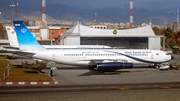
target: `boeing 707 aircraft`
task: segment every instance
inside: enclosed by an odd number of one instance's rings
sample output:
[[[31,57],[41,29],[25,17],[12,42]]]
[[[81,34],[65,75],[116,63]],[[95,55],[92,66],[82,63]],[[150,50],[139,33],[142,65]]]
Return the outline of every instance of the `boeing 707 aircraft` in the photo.
[[[19,46],[20,50],[12,51],[20,55],[32,57],[32,58],[37,59],[59,63],[63,64],[76,65],[88,65],[94,67],[92,68],[101,69],[109,69],[113,70],[127,68],[133,68],[134,63],[135,64],[154,64],[156,65],[165,62],[171,61],[174,57],[172,56],[167,53],[163,51],[158,50],[134,49],[77,49],[70,49],[62,50],[64,49],[49,50],[41,46],[36,40],[24,24],[23,21],[14,21],[14,24],[17,36]]]

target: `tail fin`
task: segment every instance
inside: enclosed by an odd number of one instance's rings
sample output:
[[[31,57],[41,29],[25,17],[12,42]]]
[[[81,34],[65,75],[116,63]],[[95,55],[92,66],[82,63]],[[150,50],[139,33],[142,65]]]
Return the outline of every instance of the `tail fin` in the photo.
[[[10,45],[10,46],[15,47],[19,47],[18,41],[17,38],[16,33],[12,27],[13,26],[6,26],[6,30],[7,32]]]
[[[31,33],[24,24],[23,21],[13,21],[15,28],[18,41],[20,50],[28,50],[26,51],[35,50],[44,50],[46,49],[42,47],[36,40]]]

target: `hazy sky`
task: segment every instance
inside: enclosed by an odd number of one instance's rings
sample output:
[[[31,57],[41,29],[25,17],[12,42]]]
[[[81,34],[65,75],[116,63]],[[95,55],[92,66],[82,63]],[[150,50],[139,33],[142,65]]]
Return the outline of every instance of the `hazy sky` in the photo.
[[[130,0],[51,0],[52,3],[56,3],[57,2],[67,5],[69,5],[77,7],[79,6],[80,7],[94,7],[95,3],[95,1],[96,1],[97,9],[98,7],[102,8],[110,6],[124,6],[124,5],[128,6],[130,1]],[[172,9],[170,10],[175,9],[177,10],[178,7],[180,10],[180,0],[133,0],[134,2],[134,6],[137,7],[141,7],[151,10],[159,10],[159,9],[161,10],[166,9],[164,10]]]
[[[163,17],[165,16],[168,17],[167,15],[171,16],[169,17],[173,16],[174,18],[171,22],[175,21],[174,19],[176,18],[176,14],[177,8],[180,12],[180,0],[132,0],[134,1],[134,5],[133,5],[135,9],[134,12],[137,11],[144,11],[146,12],[146,16],[148,15],[148,17],[149,20],[149,14],[152,13],[153,14],[156,16],[162,15],[160,16]],[[97,10],[102,11],[102,7],[103,8],[109,8],[104,10],[112,9],[107,7],[116,6],[126,8],[130,9],[129,8],[130,4],[130,0],[46,0],[47,4],[47,9],[49,4],[55,4],[58,3],[73,7],[74,7],[77,9],[83,9],[83,10],[88,12],[89,13],[88,11],[93,11],[95,8],[95,1]],[[7,4],[8,5],[4,5],[11,10],[10,6],[9,6],[10,4],[18,2],[19,3],[19,7],[17,8],[21,9],[20,8],[25,10],[40,11],[42,10],[41,4],[42,2],[42,0],[0,0],[0,2],[3,2]],[[145,8],[141,10],[142,9],[136,10],[139,8]],[[51,6],[53,5],[49,6],[49,7],[53,7]],[[128,11],[130,10],[124,9]],[[147,15],[147,11],[149,13]],[[129,16],[129,14],[125,16]],[[102,12],[105,13],[107,12]],[[71,9],[73,9],[72,7]],[[100,7],[101,9],[99,9]],[[115,9],[114,11],[116,11]],[[109,13],[111,13],[110,11]],[[56,12],[56,9],[55,10]],[[99,12],[98,13],[99,15]],[[134,14],[135,16],[135,13]]]
[[[111,6],[128,7],[129,9],[129,4],[130,0],[47,0],[47,4],[55,3],[59,3],[78,8],[95,8],[95,1],[96,1],[96,7],[99,8],[103,8]],[[134,2],[134,7],[142,7],[148,10],[158,10],[163,11],[161,10],[168,11],[177,11],[178,8],[180,12],[180,0],[133,0]],[[37,4],[37,3],[41,5],[41,1],[43,0],[0,0],[1,1],[10,4],[12,4],[12,2],[17,3],[15,2],[19,2],[19,4],[23,4],[23,6],[28,6],[31,4]],[[25,4],[26,2],[26,5]]]

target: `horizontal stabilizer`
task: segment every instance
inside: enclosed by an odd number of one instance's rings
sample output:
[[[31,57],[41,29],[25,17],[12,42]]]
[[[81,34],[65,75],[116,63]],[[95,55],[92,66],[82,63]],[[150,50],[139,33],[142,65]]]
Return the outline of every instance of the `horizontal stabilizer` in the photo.
[[[4,45],[1,47],[8,49],[14,49],[19,50],[19,47],[16,47]]]
[[[11,53],[19,55],[29,57],[31,57],[36,54],[31,52],[26,52],[14,49],[6,49],[6,51]]]

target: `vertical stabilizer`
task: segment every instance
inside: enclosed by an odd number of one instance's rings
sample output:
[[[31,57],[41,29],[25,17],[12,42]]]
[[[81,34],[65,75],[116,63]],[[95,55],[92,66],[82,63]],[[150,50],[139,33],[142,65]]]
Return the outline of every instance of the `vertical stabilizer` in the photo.
[[[13,26],[6,26],[6,30],[7,32],[10,45],[10,46],[15,47],[19,47],[18,41],[17,38],[16,33],[12,27]]]
[[[13,23],[15,27],[17,37],[19,45],[20,50],[22,51],[27,50],[27,51],[36,50],[44,50],[44,49],[36,40],[31,33],[24,24],[23,21],[13,21]]]

